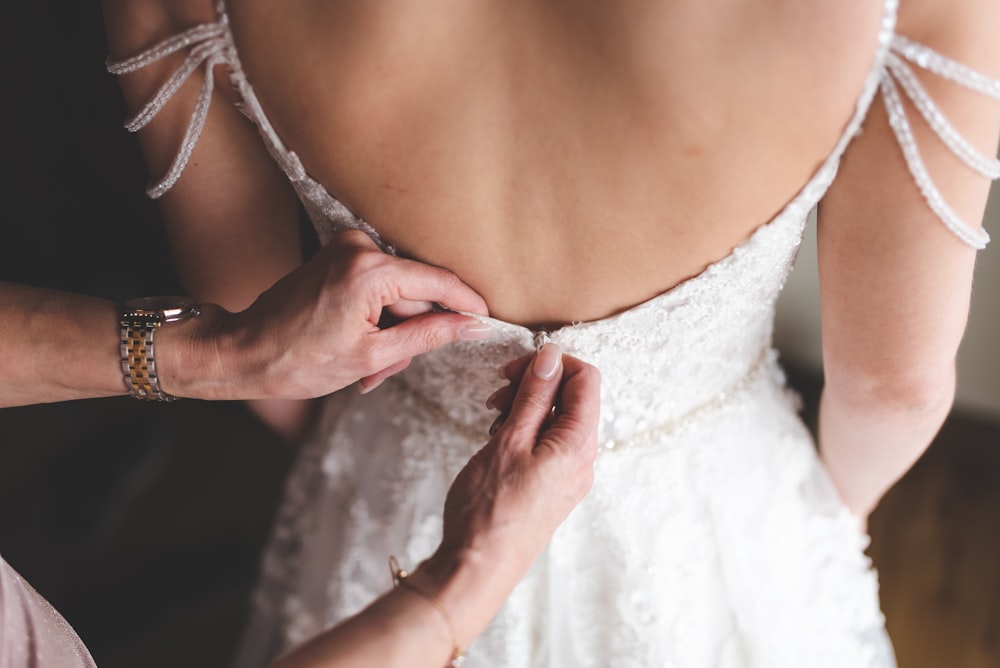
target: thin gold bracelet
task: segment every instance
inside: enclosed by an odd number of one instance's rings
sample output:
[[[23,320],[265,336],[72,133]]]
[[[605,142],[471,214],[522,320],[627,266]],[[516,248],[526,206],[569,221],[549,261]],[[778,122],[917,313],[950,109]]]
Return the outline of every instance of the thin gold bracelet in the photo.
[[[437,598],[407,580],[410,574],[399,566],[398,560],[393,556],[389,556],[389,565],[394,587],[406,589],[422,598],[436,610],[444,621],[448,629],[453,647],[452,657],[446,668],[458,668],[465,662],[465,654],[458,643],[454,627],[449,616]]]

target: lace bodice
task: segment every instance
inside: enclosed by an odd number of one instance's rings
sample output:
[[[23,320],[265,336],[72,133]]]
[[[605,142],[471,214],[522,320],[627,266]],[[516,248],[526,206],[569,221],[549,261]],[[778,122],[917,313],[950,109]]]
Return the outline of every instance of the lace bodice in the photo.
[[[768,365],[774,305],[795,254],[812,193],[805,193],[776,220],[760,229],[737,250],[696,277],[655,298],[615,316],[598,321],[567,326],[551,332],[535,332],[520,326],[489,319],[497,332],[487,344],[455,344],[438,354],[431,353],[415,359],[400,380],[456,423],[466,425],[470,433],[484,434],[491,416],[482,409],[483,396],[470,395],[469,388],[489,388],[497,385],[495,359],[511,359],[537,347],[544,340],[556,341],[569,353],[586,360],[602,370],[602,408],[600,441],[606,450],[648,432],[680,429],[687,418],[716,404],[719,397],[735,392],[747,378],[762,373]]]

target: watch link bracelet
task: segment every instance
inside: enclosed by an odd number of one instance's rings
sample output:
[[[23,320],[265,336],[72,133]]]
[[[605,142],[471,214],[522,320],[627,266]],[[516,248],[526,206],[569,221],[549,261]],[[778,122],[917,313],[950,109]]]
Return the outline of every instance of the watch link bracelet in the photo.
[[[120,337],[121,367],[125,386],[129,395],[137,399],[151,401],[173,401],[178,398],[163,391],[160,387],[156,368],[154,342],[155,331],[164,324],[180,321],[200,315],[200,306],[193,300],[186,297],[144,297],[128,300],[122,309],[120,319]]]

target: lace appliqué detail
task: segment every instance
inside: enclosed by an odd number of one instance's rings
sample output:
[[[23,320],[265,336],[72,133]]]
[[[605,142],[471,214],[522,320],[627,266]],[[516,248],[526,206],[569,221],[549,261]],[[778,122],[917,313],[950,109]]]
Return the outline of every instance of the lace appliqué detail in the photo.
[[[738,400],[740,394],[748,390],[770,367],[775,374],[781,374],[777,364],[777,352],[771,349],[762,351],[758,358],[742,377],[707,401],[697,406],[675,419],[641,431],[601,441],[598,446],[598,455],[624,448],[655,447],[662,444],[664,440],[681,436],[688,429],[715,412],[722,410]],[[432,398],[410,386],[401,374],[389,378],[388,382],[397,386],[411,397],[412,401],[420,405],[422,410],[428,413],[434,423],[450,423],[452,427],[473,442],[484,437],[482,431],[475,426],[459,422],[451,416],[446,408]],[[535,335],[535,348],[539,348],[550,340],[550,336],[543,332]]]

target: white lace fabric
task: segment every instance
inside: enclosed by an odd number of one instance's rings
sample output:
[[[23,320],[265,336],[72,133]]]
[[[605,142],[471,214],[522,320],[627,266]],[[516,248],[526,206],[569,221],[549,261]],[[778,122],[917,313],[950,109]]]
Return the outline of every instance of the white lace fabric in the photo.
[[[770,347],[776,299],[790,270],[807,218],[836,177],[839,162],[880,89],[910,170],[936,215],[963,242],[980,248],[989,237],[955,217],[926,176],[898,94],[900,88],[948,146],[979,172],[996,179],[998,166],[963,141],[911,76],[907,62],[957,80],[976,92],[994,96],[999,85],[895,34],[896,0],[887,0],[873,61],[852,117],[830,156],[778,216],[697,277],[616,316],[545,333],[567,351],[602,370],[601,453],[593,490],[565,523],[485,633],[470,646],[466,666],[545,667],[889,668],[895,664],[878,603],[877,579],[863,551],[867,542],[827,479]],[[460,342],[418,358],[394,381],[363,397],[350,390],[331,396],[291,475],[265,560],[256,606],[239,664],[253,667],[357,611],[391,586],[383,564],[390,553],[411,567],[433,551],[440,537],[443,498],[455,474],[484,442],[493,415],[482,403],[499,384],[497,367],[537,347],[539,331],[491,319],[498,333],[486,342]],[[323,241],[340,228],[363,229],[389,253],[372,227],[355,216],[309,175],[273,129],[241,67],[220,1],[220,18],[112,68],[139,67],[181,47],[191,49],[188,61],[135,120],[139,124],[160,109],[192,64],[224,63],[263,141],[301,198]],[[204,89],[179,155],[190,155],[211,90]],[[175,182],[186,159],[179,158],[162,183]]]

